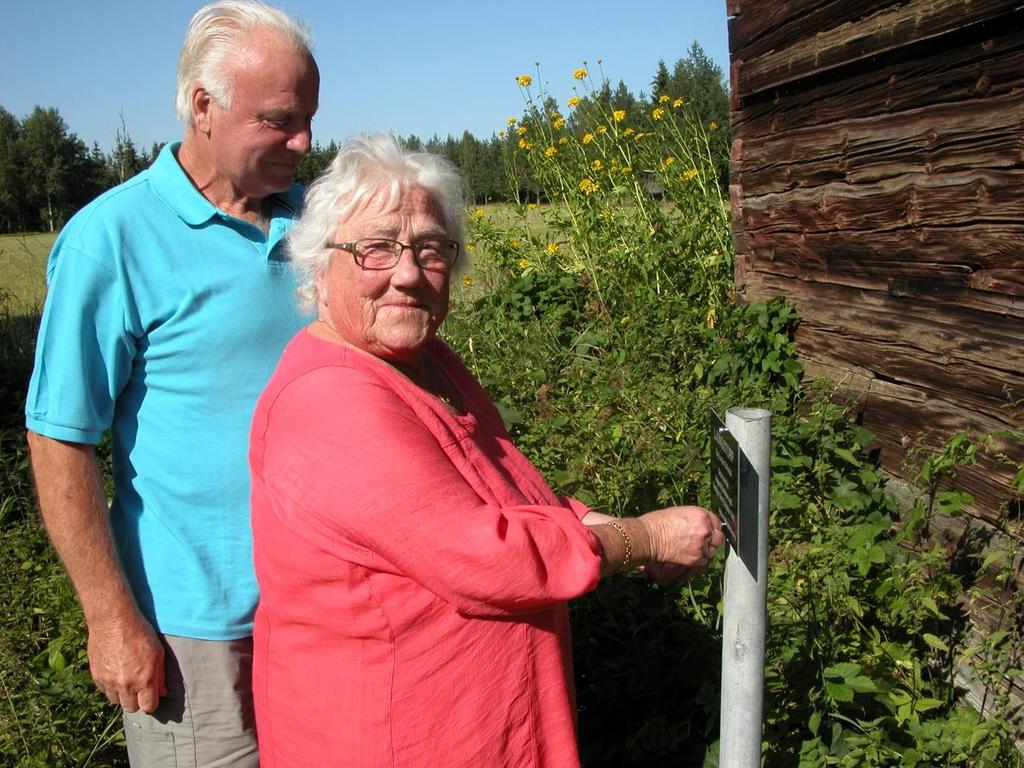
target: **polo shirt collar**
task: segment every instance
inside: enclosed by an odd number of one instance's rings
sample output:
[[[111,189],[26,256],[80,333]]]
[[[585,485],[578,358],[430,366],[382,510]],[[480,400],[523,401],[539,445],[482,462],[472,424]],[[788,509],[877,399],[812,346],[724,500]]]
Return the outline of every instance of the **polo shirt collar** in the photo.
[[[219,215],[220,211],[195,188],[177,161],[177,154],[181,141],[166,144],[150,168],[150,174],[154,192],[167,205],[186,223],[191,226],[199,226]]]

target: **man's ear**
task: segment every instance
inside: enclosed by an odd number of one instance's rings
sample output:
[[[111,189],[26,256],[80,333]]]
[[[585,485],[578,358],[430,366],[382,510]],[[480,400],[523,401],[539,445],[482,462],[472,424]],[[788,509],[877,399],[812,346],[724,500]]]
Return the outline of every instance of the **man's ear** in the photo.
[[[193,124],[197,131],[207,135],[210,133],[212,127],[211,122],[211,109],[213,105],[213,98],[205,88],[197,85],[193,90],[191,99],[193,119]]]

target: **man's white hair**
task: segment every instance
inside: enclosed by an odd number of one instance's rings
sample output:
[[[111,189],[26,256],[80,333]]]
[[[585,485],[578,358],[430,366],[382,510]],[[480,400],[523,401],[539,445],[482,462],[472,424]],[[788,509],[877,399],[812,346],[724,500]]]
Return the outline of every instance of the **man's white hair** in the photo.
[[[310,33],[305,26],[282,11],[256,0],[219,0],[201,8],[193,17],[186,33],[179,60],[175,105],[177,116],[187,126],[191,126],[193,118],[192,91],[197,84],[201,85],[220,106],[230,108],[232,99],[232,83],[227,74],[228,66],[242,55],[249,36],[255,32],[264,30],[276,35],[296,50],[312,57]]]

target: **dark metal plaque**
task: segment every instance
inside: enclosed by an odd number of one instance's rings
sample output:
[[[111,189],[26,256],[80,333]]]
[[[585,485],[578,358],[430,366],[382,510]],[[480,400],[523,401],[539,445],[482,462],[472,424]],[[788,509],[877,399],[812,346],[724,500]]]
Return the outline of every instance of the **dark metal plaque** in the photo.
[[[736,440],[724,423],[712,409],[710,415],[711,443],[711,478],[712,510],[722,521],[727,539],[734,549],[738,551],[740,498],[740,450]]]
[[[711,441],[711,479],[712,511],[721,519],[726,539],[751,573],[756,579],[758,560],[758,542],[760,527],[758,507],[759,477],[735,438],[718,415],[711,409],[710,414]]]

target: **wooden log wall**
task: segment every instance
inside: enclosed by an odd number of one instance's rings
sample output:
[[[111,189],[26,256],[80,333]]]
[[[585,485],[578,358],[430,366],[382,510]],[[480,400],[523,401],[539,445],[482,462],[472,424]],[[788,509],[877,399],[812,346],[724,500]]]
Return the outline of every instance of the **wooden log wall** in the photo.
[[[756,301],[780,294],[794,302],[802,318],[796,340],[810,375],[826,374],[857,397],[862,423],[876,434],[882,467],[903,477],[911,447],[936,446],[963,428],[985,433],[1024,429],[1024,0],[729,0],[733,141],[731,179],[737,293],[743,300]],[[972,526],[987,529],[1007,546],[1024,538],[1024,507],[1010,486],[1015,464],[1024,463],[1024,450],[1018,442],[999,441],[1010,463],[991,457],[961,471],[959,480],[975,497]],[[975,632],[990,632],[1000,606],[969,606]],[[939,535],[954,540],[964,533],[964,519],[936,520]],[[966,666],[961,671],[970,699],[978,706],[986,692]],[[1006,679],[1007,690],[1024,713],[1024,681]]]
[[[803,317],[796,341],[811,374],[827,374],[859,395],[863,424],[877,433],[882,465],[897,476],[904,473],[909,448],[921,442],[934,446],[965,427],[988,433],[1021,428],[1024,397],[1024,0],[729,0],[733,144],[731,178],[737,289],[741,298],[753,302],[780,293],[793,301]],[[1021,517],[1020,501],[1011,491],[1012,468],[994,458],[960,474],[976,500],[976,515],[993,524],[1006,512]],[[1013,461],[1024,462],[1024,452],[1016,442],[999,443]]]

